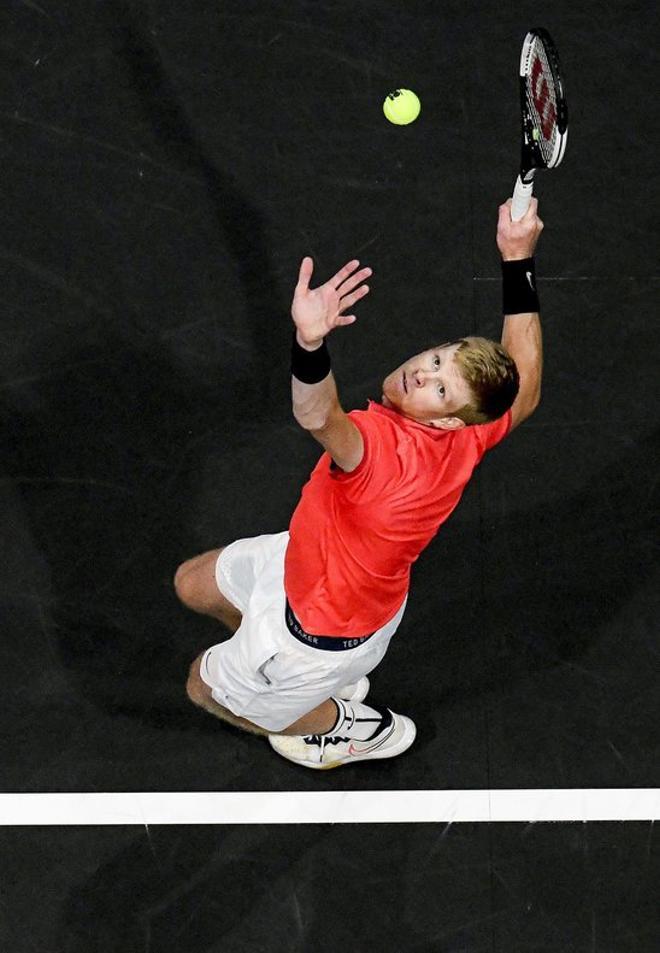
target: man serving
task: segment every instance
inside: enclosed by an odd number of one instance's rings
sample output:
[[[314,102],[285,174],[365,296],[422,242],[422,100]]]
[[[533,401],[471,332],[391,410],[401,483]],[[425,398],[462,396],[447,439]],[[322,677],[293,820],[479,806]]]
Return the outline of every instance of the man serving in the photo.
[[[412,719],[365,700],[370,687],[367,675],[379,664],[404,614],[412,565],[458,503],[464,488],[483,455],[533,412],[540,399],[542,345],[533,253],[543,226],[535,198],[521,221],[511,221],[510,200],[500,207],[496,241],[502,258],[504,322],[501,343],[471,336],[423,350],[388,375],[383,382],[381,402],[346,414],[339,399],[325,339],[333,329],[354,323],[353,306],[369,292],[370,269],[353,260],[319,288],[309,289],[314,262],[304,257],[293,299],[292,396],[294,417],[324,448],[293,515],[288,532],[242,539],[189,560],[178,568],[174,583],[180,599],[191,609],[217,618],[235,634],[204,652],[191,666],[186,690],[192,701],[212,714],[243,729],[267,736],[275,752],[300,765],[318,769],[401,754],[414,742],[416,730]]]

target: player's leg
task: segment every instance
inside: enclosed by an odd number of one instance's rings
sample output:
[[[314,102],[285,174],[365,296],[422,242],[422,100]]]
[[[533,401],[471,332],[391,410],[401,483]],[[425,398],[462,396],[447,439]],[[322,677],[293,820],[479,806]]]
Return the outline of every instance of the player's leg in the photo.
[[[213,699],[211,688],[200,677],[200,663],[204,655],[200,655],[192,664],[186,686],[188,696],[194,704],[220,719],[237,727],[252,733],[265,736],[273,733],[244,718],[239,717]],[[283,734],[304,735],[322,734],[331,730],[337,722],[337,705],[333,700],[329,699],[285,729]]]
[[[266,709],[262,707],[266,694],[260,692],[261,711],[249,719],[238,715],[216,701],[211,688],[201,677],[200,665],[204,665],[208,677],[208,657],[212,650],[200,656],[192,665],[187,684],[187,692],[191,701],[212,715],[241,729],[259,735],[268,736],[271,746],[283,757],[310,768],[329,768],[369,758],[389,758],[402,753],[413,743],[415,736],[415,724],[404,716],[394,714],[388,709],[348,701],[332,696],[288,724],[282,717],[282,705],[290,710],[287,700],[271,695]],[[254,707],[254,694],[247,694],[248,711]],[[239,637],[235,635],[231,641],[217,648],[227,649]]]
[[[208,648],[192,665],[186,689],[191,700],[208,712],[247,731],[268,736],[272,747],[286,758],[312,768],[326,768],[356,760],[390,757],[403,752],[414,740],[415,727],[406,717],[393,714],[390,710],[341,699],[341,688],[350,683],[368,682],[365,675],[379,663],[405,609],[361,646],[348,646],[349,654],[336,650],[336,641],[325,652],[297,640],[286,624],[284,586],[284,558],[289,534],[275,534],[233,542],[218,560],[213,552],[181,568],[176,585],[185,602],[195,609],[218,617],[217,597],[213,591],[209,600],[209,580],[212,568],[216,586],[231,597],[235,614],[244,614],[233,638]],[[188,567],[196,571],[208,562],[199,585],[184,589]]]
[[[174,580],[174,585],[177,595],[184,605],[196,612],[216,618],[233,632],[237,630],[241,622],[242,616],[239,610],[220,592],[216,579],[216,565],[222,549],[217,549],[205,553],[184,562],[177,569]]]
[[[248,732],[269,737],[272,746],[286,758],[309,767],[331,767],[352,760],[362,760],[366,757],[390,757],[407,749],[415,738],[414,725],[410,720],[384,709],[329,698],[285,728],[275,731],[267,729],[235,714],[214,700],[211,689],[201,678],[199,671],[202,655],[192,664],[186,688],[189,698],[199,707],[223,721]],[[323,760],[324,738],[331,739],[333,755]],[[332,737],[337,732],[341,733],[338,739]]]

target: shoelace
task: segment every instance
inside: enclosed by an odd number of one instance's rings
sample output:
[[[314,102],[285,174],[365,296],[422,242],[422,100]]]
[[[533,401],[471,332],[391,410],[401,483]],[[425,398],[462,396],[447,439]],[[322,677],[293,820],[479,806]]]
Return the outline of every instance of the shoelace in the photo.
[[[339,736],[311,735],[304,738],[305,744],[312,746],[317,746],[320,748],[319,755],[319,763],[323,762],[325,749],[326,745],[332,744],[336,745],[343,742],[348,742],[350,739]]]
[[[310,736],[305,736],[304,739],[305,743],[309,745],[317,745],[321,747],[321,752],[322,752],[326,744],[334,744],[345,743],[351,740],[347,737],[319,735],[312,735]]]

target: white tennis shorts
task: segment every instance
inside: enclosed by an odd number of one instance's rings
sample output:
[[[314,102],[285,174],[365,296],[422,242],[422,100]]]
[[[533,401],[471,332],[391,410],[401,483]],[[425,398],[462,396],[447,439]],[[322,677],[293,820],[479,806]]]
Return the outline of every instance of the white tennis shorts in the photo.
[[[290,633],[285,624],[284,559],[289,537],[288,532],[238,540],[222,550],[216,565],[216,581],[221,592],[243,615],[241,625],[231,638],[208,649],[202,657],[200,668],[201,679],[212,689],[212,698],[232,712],[272,732],[281,731],[325,701],[345,685],[352,684],[379,665],[404,614],[407,596],[395,616],[362,645],[342,651],[329,651],[301,643]]]

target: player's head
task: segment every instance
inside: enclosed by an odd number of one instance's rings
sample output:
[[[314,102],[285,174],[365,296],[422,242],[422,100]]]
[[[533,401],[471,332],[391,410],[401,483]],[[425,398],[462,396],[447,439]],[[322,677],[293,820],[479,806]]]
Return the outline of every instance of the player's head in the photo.
[[[514,361],[500,344],[480,337],[466,337],[427,350],[411,358],[389,375],[383,383],[383,403],[404,415],[425,424],[442,429],[457,429],[470,424],[479,424],[494,420],[503,415],[511,406],[518,392],[519,378]]]

